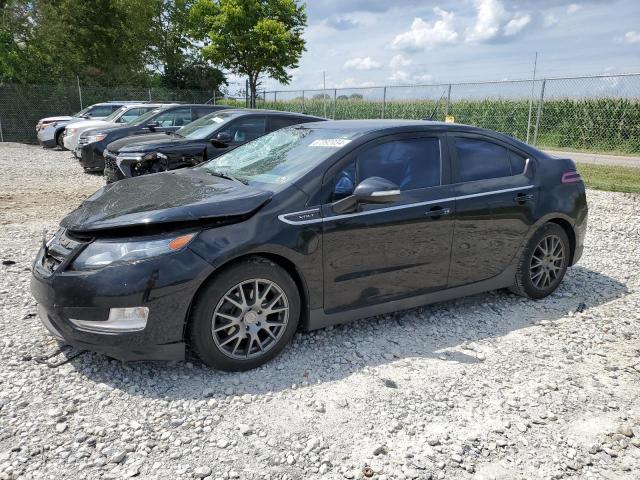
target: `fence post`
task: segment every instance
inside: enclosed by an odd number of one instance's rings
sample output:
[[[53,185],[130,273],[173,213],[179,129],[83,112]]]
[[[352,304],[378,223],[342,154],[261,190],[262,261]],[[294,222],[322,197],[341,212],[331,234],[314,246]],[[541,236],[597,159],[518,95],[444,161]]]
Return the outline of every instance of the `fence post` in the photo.
[[[337,99],[337,89],[334,89],[333,109],[333,118],[335,121],[336,117],[336,113]]]
[[[383,94],[382,109],[382,113],[381,118],[383,119],[385,118],[386,100],[387,88],[385,85],[383,88]]]
[[[77,76],[77,83],[79,98],[80,106],[80,110],[84,109],[83,108],[83,105],[82,94],[79,80],[79,76]]]
[[[305,114],[305,92],[306,91],[302,90],[302,111],[301,113]]]
[[[546,83],[546,79],[542,80],[541,90],[537,112],[533,140],[533,145],[535,146],[537,142],[538,133],[540,121],[542,114],[543,109],[544,95]]]
[[[152,100],[151,89],[149,86],[148,91],[148,99],[150,103]]]
[[[274,107],[275,109],[275,105],[277,102],[277,91],[274,91]]]
[[[4,142],[2,127],[2,123],[0,118],[0,142]]]
[[[450,111],[451,92],[452,86],[451,84],[448,84],[447,98],[445,108],[445,116],[448,116]]]
[[[213,104],[215,107],[216,103],[216,95],[217,89],[218,88],[214,89],[213,94]]]

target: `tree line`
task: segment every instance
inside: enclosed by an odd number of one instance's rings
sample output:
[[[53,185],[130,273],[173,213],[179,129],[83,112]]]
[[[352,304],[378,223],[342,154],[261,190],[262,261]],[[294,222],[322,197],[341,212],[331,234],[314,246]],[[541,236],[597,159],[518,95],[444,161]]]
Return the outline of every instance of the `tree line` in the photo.
[[[226,72],[248,78],[253,104],[260,77],[266,75],[284,84],[290,81],[290,70],[296,68],[305,46],[302,36],[306,21],[305,6],[294,0],[0,0],[0,82],[39,84],[66,82],[80,78],[84,84],[107,85],[162,86],[180,88],[220,89],[226,82]]]

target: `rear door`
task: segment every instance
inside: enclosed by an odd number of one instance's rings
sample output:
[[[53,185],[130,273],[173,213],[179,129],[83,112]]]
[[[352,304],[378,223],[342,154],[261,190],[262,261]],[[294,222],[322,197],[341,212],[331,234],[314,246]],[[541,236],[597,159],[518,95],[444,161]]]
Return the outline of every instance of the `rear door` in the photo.
[[[413,134],[391,135],[366,144],[350,154],[326,174],[324,182],[330,195],[329,202],[322,206],[323,225],[324,305],[326,313],[331,313],[409,297],[444,288],[447,283],[453,227],[452,215],[454,207],[449,180],[449,166],[442,136],[435,134]],[[364,179],[375,176],[386,178],[400,187],[401,193],[400,201],[391,204],[361,205],[354,213],[338,214],[332,209],[332,203],[351,194],[355,186]]]
[[[449,134],[448,138],[453,168],[454,193],[456,198],[456,213],[449,284],[452,287],[488,279],[501,273],[512,262],[519,247],[533,223],[534,211],[538,193],[534,183],[534,162],[526,158],[526,153],[519,151],[510,145],[487,136],[467,134]]]

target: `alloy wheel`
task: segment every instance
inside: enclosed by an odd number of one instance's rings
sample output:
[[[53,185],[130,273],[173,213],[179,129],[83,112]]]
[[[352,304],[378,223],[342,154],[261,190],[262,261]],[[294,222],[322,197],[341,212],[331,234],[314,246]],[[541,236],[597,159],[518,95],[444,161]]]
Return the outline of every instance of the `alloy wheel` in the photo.
[[[545,290],[555,283],[562,272],[565,259],[565,249],[562,240],[556,235],[548,235],[540,241],[534,250],[529,267],[531,280],[534,286],[540,290]]]
[[[237,284],[226,292],[215,308],[213,315],[211,328],[214,342],[223,354],[234,359],[245,359],[258,357],[264,354],[275,346],[284,333],[289,320],[289,302],[283,290],[275,282],[264,279],[250,279]]]

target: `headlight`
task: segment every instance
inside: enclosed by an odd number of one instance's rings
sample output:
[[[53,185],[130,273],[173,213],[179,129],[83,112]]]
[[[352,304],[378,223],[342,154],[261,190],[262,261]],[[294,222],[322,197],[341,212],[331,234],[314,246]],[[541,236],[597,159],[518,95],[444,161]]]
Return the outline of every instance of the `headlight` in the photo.
[[[75,128],[71,128],[67,127],[65,130],[65,132],[67,135],[71,135],[75,133],[78,130]]]
[[[127,242],[107,241],[98,240],[88,245],[73,262],[73,268],[77,270],[84,270],[101,268],[110,264],[117,262],[130,262],[148,258],[181,250],[189,244],[196,234],[192,233],[173,237],[151,240]]]
[[[87,143],[92,143],[97,142],[102,140],[106,137],[106,133],[98,133],[96,134],[88,135],[86,138]]]

